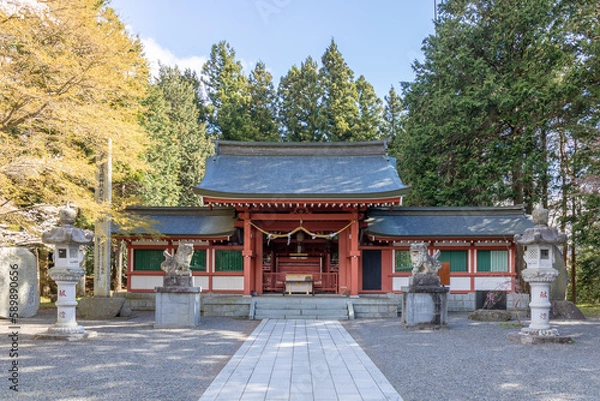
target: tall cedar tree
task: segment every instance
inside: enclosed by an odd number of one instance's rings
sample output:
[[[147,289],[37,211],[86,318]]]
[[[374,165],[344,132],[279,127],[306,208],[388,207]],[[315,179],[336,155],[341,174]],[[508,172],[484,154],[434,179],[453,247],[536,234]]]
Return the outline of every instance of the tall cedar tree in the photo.
[[[440,18],[436,25],[436,33],[428,38],[424,47],[425,62],[415,62],[416,81],[405,85],[405,105],[408,111],[406,141],[401,148],[401,174],[414,188],[409,203],[424,205],[463,205],[524,204],[529,212],[537,202],[546,197],[548,162],[546,145],[549,126],[564,105],[560,100],[563,87],[560,77],[572,58],[556,44],[554,25],[557,11],[552,0],[539,0],[517,4],[508,0],[449,0],[439,6]]]
[[[600,302],[600,223],[600,158],[600,4],[595,0],[583,0],[576,2],[561,2],[567,11],[560,25],[570,40],[567,43],[576,56],[572,67],[566,71],[564,80],[570,84],[566,96],[570,101],[565,108],[564,129],[561,133],[559,143],[560,155],[572,163],[560,168],[560,187],[563,191],[561,202],[563,222],[573,234],[574,243],[569,246],[571,253],[570,261],[576,268],[571,274],[571,301]]]
[[[235,59],[235,50],[224,40],[212,46],[209,60],[203,66],[201,80],[205,94],[203,101],[202,116],[206,120],[208,134],[214,138],[228,140],[247,140],[247,134],[251,132],[250,97],[248,90],[248,79],[243,73],[243,69],[241,63]]]
[[[191,71],[182,72],[176,67],[161,66],[158,78],[155,84],[160,90],[163,98],[167,105],[168,129],[171,133],[170,138],[175,141],[176,149],[169,143],[165,143],[163,164],[166,158],[170,159],[174,156],[178,158],[179,168],[177,172],[177,180],[180,195],[177,201],[177,206],[200,206],[200,197],[193,193],[193,188],[199,184],[204,174],[205,166],[205,159],[211,154],[211,146],[205,131],[204,124],[199,121],[200,113],[197,101],[197,93],[195,89],[199,85],[192,83],[198,80]],[[168,151],[174,152],[174,155],[166,155]]]
[[[152,145],[146,157],[152,169],[146,174],[141,191],[144,204],[155,206],[194,206],[200,203],[200,198],[191,191],[200,182],[204,172],[205,159],[211,152],[212,147],[205,133],[204,124],[199,121],[198,99],[197,90],[199,83],[195,74],[189,70],[182,72],[176,67],[161,66],[156,81],[152,84],[150,95],[145,103],[147,107],[143,122],[153,141]]]
[[[179,182],[179,172],[181,168],[180,152],[176,133],[170,123],[169,109],[170,105],[165,98],[162,88],[155,83],[150,89],[148,97],[143,102],[146,109],[142,117],[142,124],[148,133],[152,142],[145,156],[150,168],[143,178],[139,192],[143,204],[151,206],[177,206],[181,195],[181,186]]]
[[[0,70],[2,74],[0,91],[0,204],[23,208],[33,208],[45,204],[60,205],[68,201],[75,202],[89,218],[94,219],[107,211],[105,206],[94,203],[95,169],[95,153],[106,149],[106,138],[111,138],[113,145],[113,176],[114,184],[112,217],[117,219],[121,216],[118,212],[126,203],[131,183],[145,167],[141,155],[144,151],[145,135],[138,123],[139,104],[147,89],[148,71],[139,41],[128,34],[125,27],[104,0],[56,0],[31,2],[0,2]]]
[[[272,74],[268,72],[263,62],[258,62],[255,67],[250,73],[248,81],[248,89],[250,101],[249,105],[249,109],[251,124],[247,133],[247,140],[256,141],[280,141],[276,117],[277,110],[276,97],[276,93],[274,87]]]
[[[324,137],[329,141],[352,141],[360,139],[357,126],[359,117],[358,94],[354,80],[354,73],[347,65],[333,38],[322,57],[322,66],[320,70],[320,80],[323,87],[323,99],[321,108],[324,124]]]
[[[385,102],[382,120],[382,134],[384,138],[388,138],[392,141],[389,146],[389,151],[392,156],[397,156],[399,146],[401,146],[404,139],[403,122],[403,106],[401,98],[392,85],[388,93],[384,98]]]
[[[357,121],[355,134],[353,139],[359,141],[368,141],[380,139],[382,134],[383,119],[383,108],[381,99],[378,98],[373,87],[362,74],[355,83],[358,96],[358,101],[359,115]]]
[[[319,77],[318,64],[309,56],[305,61],[301,63],[300,68],[293,66],[286,75],[281,78],[278,90],[278,120],[281,128],[283,140],[291,142],[321,142],[326,140],[323,128],[321,105],[323,94],[323,87]]]

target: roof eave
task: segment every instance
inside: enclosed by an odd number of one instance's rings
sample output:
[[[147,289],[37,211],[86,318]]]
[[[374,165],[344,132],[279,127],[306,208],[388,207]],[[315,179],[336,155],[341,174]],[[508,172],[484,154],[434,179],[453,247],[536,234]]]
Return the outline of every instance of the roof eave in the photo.
[[[496,233],[492,234],[476,234],[446,235],[442,234],[422,235],[394,235],[372,232],[367,230],[364,234],[370,237],[375,237],[376,239],[399,240],[407,239],[424,240],[454,239],[474,240],[483,239],[496,239],[513,240],[515,234],[500,234]]]
[[[308,194],[294,193],[237,193],[209,190],[197,187],[192,190],[200,196],[210,198],[229,199],[233,201],[242,201],[248,199],[261,199],[272,202],[277,199],[286,200],[296,200],[300,201],[309,200],[329,200],[333,201],[356,200],[362,200],[367,201],[372,200],[401,197],[407,195],[410,191],[410,187],[405,187],[399,190],[375,193],[327,193],[319,194],[312,193]]]

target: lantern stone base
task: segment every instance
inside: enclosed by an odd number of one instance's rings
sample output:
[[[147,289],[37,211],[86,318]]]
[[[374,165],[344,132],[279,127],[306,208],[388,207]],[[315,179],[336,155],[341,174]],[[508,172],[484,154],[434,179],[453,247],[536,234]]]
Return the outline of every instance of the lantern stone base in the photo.
[[[553,328],[545,329],[538,329],[524,328],[519,332],[511,333],[507,336],[509,340],[519,342],[523,344],[538,344],[559,343],[563,344],[572,342],[571,337],[559,335],[557,330]]]
[[[165,328],[192,328],[199,325],[200,317],[200,295],[201,289],[198,287],[155,287],[156,297],[155,321],[154,328],[160,329]]]
[[[447,296],[450,289],[440,286],[414,286],[410,287],[402,287],[403,294],[402,317],[402,326],[422,329],[431,328],[436,329],[443,328],[447,328],[447,305],[448,307]]]
[[[34,335],[34,340],[42,340],[65,341],[78,341],[93,338],[97,336],[97,332],[93,331],[86,331],[81,325],[76,327],[51,327],[45,332]]]

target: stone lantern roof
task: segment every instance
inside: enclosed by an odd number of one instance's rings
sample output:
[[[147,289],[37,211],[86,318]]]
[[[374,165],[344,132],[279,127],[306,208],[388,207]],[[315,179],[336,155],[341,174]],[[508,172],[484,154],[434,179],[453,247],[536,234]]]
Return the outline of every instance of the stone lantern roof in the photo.
[[[77,211],[68,204],[62,208],[59,213],[61,226],[51,228],[50,230],[42,234],[42,241],[47,244],[70,244],[87,245],[93,242],[94,234],[89,230],[83,230],[73,226],[76,218]]]
[[[560,232],[554,227],[548,227],[548,210],[544,209],[537,209],[533,211],[532,216],[535,227],[526,229],[523,234],[518,234],[514,236],[515,241],[518,245],[525,246],[535,244],[562,245],[567,241],[566,234]]]

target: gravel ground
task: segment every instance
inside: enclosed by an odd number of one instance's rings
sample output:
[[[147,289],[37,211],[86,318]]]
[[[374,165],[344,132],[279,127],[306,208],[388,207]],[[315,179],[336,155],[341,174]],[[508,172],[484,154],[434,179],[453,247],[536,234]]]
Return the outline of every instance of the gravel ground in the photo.
[[[19,393],[9,390],[8,371],[11,361],[8,321],[1,319],[0,362],[1,379],[0,400],[72,401],[123,400],[198,400],[202,393],[259,322],[240,319],[203,317],[200,326],[194,329],[153,330],[154,312],[136,312],[132,318],[107,321],[78,321],[89,330],[97,331],[97,338],[79,342],[32,341],[33,335],[45,331],[56,319],[54,309],[41,309],[37,317],[19,320]],[[524,345],[507,340],[507,334],[519,329],[502,327],[499,323],[470,322],[467,315],[452,313],[449,318],[449,330],[421,331],[402,328],[399,319],[360,319],[342,323],[406,401],[449,400],[516,400],[541,401],[600,400],[600,320],[552,322],[562,335],[572,336],[574,344]]]
[[[527,400],[534,401],[600,400],[600,319],[594,319],[583,321],[551,321],[562,336],[570,336],[575,342],[569,344],[524,345],[507,340],[507,335],[520,329],[496,323],[470,321],[466,313],[450,313],[448,330],[418,331],[402,328],[399,319],[370,320],[365,319],[343,322],[344,326],[398,391],[405,401]]]
[[[259,322],[240,319],[202,317],[199,328],[170,330],[154,329],[154,312],[135,312],[132,318],[107,321],[95,321],[77,320],[89,331],[97,331],[97,337],[84,341],[74,342],[41,340],[33,341],[33,335],[44,331],[56,321],[56,309],[41,309],[36,317],[19,319],[19,393],[9,390],[8,371],[11,361],[9,357],[10,344],[8,324],[7,320],[1,320],[0,361],[1,381],[0,400],[71,401],[124,400],[131,401],[162,400],[197,400]]]

